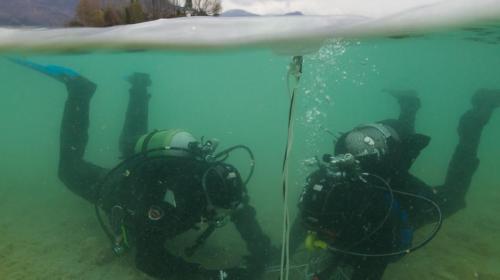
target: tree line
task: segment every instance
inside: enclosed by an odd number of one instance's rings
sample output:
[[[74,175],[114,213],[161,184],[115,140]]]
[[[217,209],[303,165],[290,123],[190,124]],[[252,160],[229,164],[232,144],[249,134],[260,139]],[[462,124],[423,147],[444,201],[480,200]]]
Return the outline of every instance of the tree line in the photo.
[[[220,0],[186,0],[183,7],[180,3],[180,0],[80,0],[76,8],[75,18],[66,25],[72,27],[80,27],[84,26],[91,27],[104,27],[118,25],[131,24],[154,20],[162,18],[170,18],[190,16],[218,16],[222,10],[222,8]]]

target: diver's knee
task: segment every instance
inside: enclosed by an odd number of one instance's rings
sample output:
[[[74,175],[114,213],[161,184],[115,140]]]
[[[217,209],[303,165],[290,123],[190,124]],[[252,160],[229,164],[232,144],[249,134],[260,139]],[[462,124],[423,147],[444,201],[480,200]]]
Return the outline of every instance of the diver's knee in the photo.
[[[455,199],[446,204],[441,206],[441,210],[443,214],[444,217],[449,217],[455,214],[466,207],[467,206],[466,203],[465,198],[461,198],[459,199]]]
[[[78,174],[77,169],[74,164],[62,163],[59,166],[58,173],[58,177],[65,186],[71,191],[77,193],[79,193],[79,184],[81,181],[79,177],[78,179]]]
[[[67,164],[60,163],[59,165],[58,172],[58,179],[66,185],[71,181],[71,173],[69,169],[70,169],[67,165]]]
[[[93,95],[97,89],[97,85],[93,82],[84,77],[80,76],[68,80],[65,84],[68,92],[71,96],[81,98],[90,99]]]

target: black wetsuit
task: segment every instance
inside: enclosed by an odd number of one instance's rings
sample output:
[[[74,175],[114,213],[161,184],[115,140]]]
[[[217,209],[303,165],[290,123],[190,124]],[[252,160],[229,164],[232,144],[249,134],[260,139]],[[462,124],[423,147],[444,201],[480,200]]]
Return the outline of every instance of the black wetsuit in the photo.
[[[418,107],[408,109],[402,105],[399,120],[387,120],[379,122],[394,128],[407,143],[405,160],[394,164],[402,168],[393,169],[392,173],[382,175],[389,183],[394,190],[399,190],[427,197],[438,204],[444,217],[450,216],[459,210],[465,207],[465,196],[471,184],[472,178],[479,165],[477,154],[482,129],[488,121],[493,110],[487,106],[474,106],[461,117],[458,127],[459,142],[449,163],[446,178],[443,185],[435,187],[430,186],[409,172],[411,165],[428,142],[423,136],[414,133],[414,123]],[[436,212],[430,204],[418,199],[397,195],[397,205],[393,207],[393,212],[379,232],[366,241],[351,249],[367,253],[384,253],[404,250],[401,245],[402,238],[401,234],[402,230],[415,230],[424,225],[436,221],[437,217]],[[392,257],[359,257],[335,253],[337,264],[346,264],[351,267],[351,280],[376,280],[381,279],[388,264],[396,259]],[[292,227],[291,250],[295,250],[304,239],[306,231],[299,214]],[[378,201],[373,201],[372,209],[388,209],[387,197],[379,197]],[[331,273],[335,270],[335,266],[331,266],[318,275],[316,279],[321,280],[331,279]],[[315,184],[324,178],[319,170],[310,176],[310,184]],[[394,207],[404,211],[406,222],[401,222],[401,211],[394,211]],[[375,219],[371,222],[376,223],[382,219],[380,215],[372,215]],[[362,203],[358,199],[355,203]],[[346,221],[346,225],[353,221]]]
[[[189,263],[178,257],[171,255],[164,246],[165,241],[191,228],[201,219],[203,202],[200,193],[200,187],[193,178],[197,170],[181,168],[190,165],[172,165],[170,174],[174,175],[177,186],[168,186],[175,194],[178,208],[172,210],[162,203],[164,192],[159,194],[160,198],[151,197],[142,201],[142,213],[137,213],[134,226],[134,230],[136,249],[136,264],[139,269],[154,277],[161,279],[168,279],[175,276],[182,278],[183,273],[202,273],[206,275],[210,274],[197,264]],[[66,83],[68,94],[61,126],[60,147],[59,177],[70,190],[90,202],[95,203],[98,197],[96,188],[101,179],[107,174],[109,170],[90,163],[84,160],[84,154],[88,139],[89,115],[89,104],[97,86],[84,78],[78,77]],[[245,279],[253,279],[263,272],[265,264],[269,258],[270,244],[269,238],[264,234],[256,220],[255,211],[248,203],[245,203],[232,214],[231,219],[247,245],[250,255],[247,259],[249,267],[249,273]],[[125,159],[134,153],[134,146],[139,137],[147,133],[149,96],[146,86],[131,86],[129,101],[125,122],[120,139],[120,151]],[[156,200],[163,209],[165,213],[161,220],[152,220],[148,218],[146,210],[150,207],[151,199]],[[193,164],[194,169],[198,168]]]

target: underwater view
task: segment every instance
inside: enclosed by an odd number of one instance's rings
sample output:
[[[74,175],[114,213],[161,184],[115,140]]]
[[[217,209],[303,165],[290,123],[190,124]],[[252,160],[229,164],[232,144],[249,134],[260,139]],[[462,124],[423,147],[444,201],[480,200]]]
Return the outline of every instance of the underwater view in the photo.
[[[319,41],[296,38],[267,43],[190,47],[143,46],[120,48],[94,45],[77,49],[4,47],[0,53],[0,126],[3,130],[0,148],[0,279],[348,279],[500,279],[500,175],[498,171],[500,124],[500,25],[495,22],[420,31],[401,35],[335,36]],[[429,187],[414,191],[403,177]],[[390,125],[381,120],[398,119],[409,126]],[[353,168],[347,158],[333,157],[350,153],[356,157]],[[365,233],[354,245],[343,239],[356,238],[360,231]],[[162,257],[169,258],[169,270],[162,268]],[[303,235],[294,229],[303,218]],[[410,219],[409,225],[402,217],[406,206]],[[386,160],[384,156],[399,157],[395,164]],[[326,182],[332,186],[321,199]]]

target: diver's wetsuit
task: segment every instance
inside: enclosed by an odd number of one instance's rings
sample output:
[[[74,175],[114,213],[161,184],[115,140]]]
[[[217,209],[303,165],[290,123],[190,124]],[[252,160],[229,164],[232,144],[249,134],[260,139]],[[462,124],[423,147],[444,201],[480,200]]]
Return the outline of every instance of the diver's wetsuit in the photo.
[[[409,106],[400,102],[400,115],[398,120],[387,120],[379,122],[394,128],[404,140],[412,139],[406,147],[407,159],[403,162],[397,163],[402,169],[394,170],[389,176],[385,176],[393,189],[407,192],[424,196],[436,202],[440,207],[444,218],[465,207],[465,196],[471,184],[472,178],[479,165],[477,154],[481,134],[495,107],[488,105],[473,102],[473,108],[461,116],[458,128],[459,142],[449,163],[446,178],[443,185],[436,187],[431,187],[410,173],[409,168],[420,152],[429,143],[422,134],[415,138],[414,128],[415,116],[420,106]],[[360,252],[375,253],[382,253],[398,251],[406,249],[400,247],[401,240],[400,231],[403,226],[408,226],[410,230],[414,230],[426,224],[436,221],[436,212],[429,203],[411,197],[397,196],[398,207],[406,212],[408,224],[402,224],[399,212],[390,216],[384,227],[368,241],[360,244],[357,248],[361,248]],[[354,269],[349,280],[376,280],[381,279],[388,264],[396,259],[392,257],[359,257],[340,254],[337,260],[349,265]],[[291,250],[295,250],[305,237],[306,233],[301,221],[298,217],[292,227]],[[334,267],[330,267],[318,275],[318,280],[330,279]],[[322,178],[318,178],[310,182],[313,184]],[[374,207],[382,208],[387,206],[379,205]]]
[[[195,180],[190,180],[193,173],[178,166],[173,166],[175,174],[180,178],[177,183],[184,182],[189,185],[184,185],[179,188],[172,187],[179,205],[174,211],[164,208],[165,214],[162,219],[155,221],[149,219],[146,212],[140,213],[135,221],[136,264],[139,269],[154,277],[161,279],[168,279],[175,276],[180,277],[186,273],[194,273],[201,272],[207,274],[198,264],[189,263],[168,253],[164,246],[165,241],[193,227],[195,223],[200,221],[201,215],[200,187]],[[95,203],[98,198],[96,187],[98,183],[109,170],[95,165],[84,160],[84,154],[88,139],[89,115],[89,104],[97,86],[83,77],[77,77],[66,83],[68,94],[61,126],[60,147],[59,177],[70,190],[90,202]],[[232,214],[231,219],[247,245],[250,255],[247,259],[250,275],[246,278],[240,279],[252,279],[262,273],[265,265],[269,258],[270,248],[270,240],[263,232],[256,220],[255,210],[246,202]],[[130,98],[125,122],[120,139],[120,150],[124,158],[134,154],[134,146],[139,137],[147,132],[148,108],[149,97],[146,86],[133,86],[130,90]],[[141,210],[147,210],[151,205],[142,205]],[[158,200],[163,200],[163,195]]]

